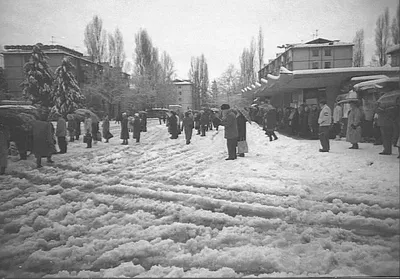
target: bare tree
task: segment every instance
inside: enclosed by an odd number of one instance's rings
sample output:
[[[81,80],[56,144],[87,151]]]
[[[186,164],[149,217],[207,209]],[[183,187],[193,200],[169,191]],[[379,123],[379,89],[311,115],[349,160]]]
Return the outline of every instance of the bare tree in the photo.
[[[353,41],[354,45],[353,52],[353,66],[356,67],[360,67],[364,66],[364,48],[365,50],[364,41],[364,31],[365,30],[361,29],[357,31],[355,37]]]
[[[258,39],[258,55],[259,65],[259,69],[260,71],[263,67],[264,61],[264,38],[261,26],[260,26],[259,30]]]
[[[392,40],[393,44],[400,44],[400,32],[399,28],[400,24],[400,3],[397,7],[397,11],[396,15],[393,19],[391,27]]]
[[[240,84],[240,74],[233,64],[230,64],[226,70],[223,73],[218,80],[218,81],[220,92],[226,96],[228,103],[230,102],[230,97],[239,92]]]
[[[256,80],[256,75],[257,77],[255,64],[256,64],[255,58],[256,52],[256,45],[254,37],[253,37],[250,44],[250,48],[245,48],[242,53],[239,60],[240,60],[240,82],[243,87],[253,84]]]
[[[164,51],[161,56],[161,61],[160,61],[162,68],[162,74],[164,81],[171,81],[174,77],[175,72],[174,68],[174,64],[171,58],[167,52],[165,51]]]
[[[123,68],[125,59],[124,44],[124,42],[122,34],[118,28],[117,27],[114,33],[115,49],[115,53],[114,66],[121,68]]]
[[[93,61],[98,62],[104,62],[106,59],[106,44],[107,40],[106,33],[102,26],[102,19],[95,15],[90,23],[86,26],[85,30],[85,34],[84,43],[87,49],[88,54],[90,55]]]
[[[116,51],[116,47],[114,37],[112,34],[108,34],[108,60],[111,66],[112,65],[114,64],[115,55]]]
[[[209,101],[208,98],[208,88],[209,84],[208,73],[208,68],[206,60],[203,53],[200,57],[192,57],[191,62],[191,67],[189,71],[189,77],[193,85],[193,95],[192,97],[195,109],[200,109],[201,105],[205,104]]]
[[[387,60],[386,52],[389,45],[389,10],[390,9],[386,8],[383,14],[380,15],[376,23],[375,34],[375,41],[377,49],[376,50],[376,54],[378,57],[379,62],[380,66],[384,66],[386,64]]]

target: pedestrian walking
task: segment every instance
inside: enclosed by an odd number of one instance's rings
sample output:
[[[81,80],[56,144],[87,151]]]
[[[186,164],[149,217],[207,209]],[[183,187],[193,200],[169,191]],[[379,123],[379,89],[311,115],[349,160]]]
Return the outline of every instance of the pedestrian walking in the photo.
[[[129,134],[128,127],[128,118],[127,113],[123,113],[122,115],[121,126],[121,133],[120,138],[123,140],[122,145],[128,145]]]
[[[361,141],[362,137],[362,127],[361,129],[362,121],[362,113],[358,105],[358,101],[352,101],[354,102],[350,102],[350,111],[349,111],[347,128],[346,137],[346,141],[350,142],[353,145],[348,149],[359,149],[358,143]]]
[[[133,138],[137,140],[136,141],[138,144],[140,141],[140,134],[143,130],[143,124],[141,122],[143,121],[140,117],[138,113],[135,113],[133,121]]]
[[[103,138],[105,139],[105,143],[108,143],[110,138],[114,137],[113,136],[110,132],[110,123],[108,115],[106,114],[104,117],[104,119],[102,125]]]
[[[0,175],[4,175],[8,164],[8,153],[9,147],[10,133],[8,128],[4,125],[0,123]]]
[[[75,136],[75,140],[79,140],[79,138],[81,134],[81,122],[80,120],[76,118]]]
[[[56,153],[55,146],[55,140],[53,136],[52,126],[50,122],[37,120],[32,121],[33,139],[33,154],[35,155],[37,168],[42,168],[41,159],[42,157],[46,157],[48,163],[55,163],[52,159],[52,154]]]
[[[201,127],[201,136],[206,136],[206,131],[209,123],[209,119],[208,115],[205,111],[201,111],[200,123]]]
[[[177,116],[175,111],[171,111],[171,117],[170,115],[168,123],[171,136],[170,139],[177,139],[178,137],[178,121]]]
[[[190,113],[189,112],[185,112],[185,115],[182,122],[182,126],[181,131],[183,131],[185,135],[186,143],[186,144],[190,144],[194,127],[194,121],[192,117],[190,117]]]
[[[238,134],[237,124],[236,117],[232,110],[230,108],[229,104],[223,104],[222,106],[221,104],[222,117],[221,126],[225,127],[224,137],[226,138],[227,142],[228,156],[229,157],[224,160],[233,160],[237,159],[236,150]]]
[[[266,134],[269,137],[270,141],[277,140],[278,138],[275,133],[275,132],[277,125],[277,113],[274,107],[273,109],[269,109],[265,114],[266,124],[265,130],[266,128]]]
[[[61,154],[65,154],[67,151],[67,143],[66,139],[67,133],[67,127],[65,119],[58,113],[54,114],[58,117],[56,129],[56,133],[57,141],[60,151],[59,153]]]
[[[147,113],[145,112],[141,112],[139,116],[140,116],[141,130],[143,132],[147,132]]]
[[[201,116],[199,112],[196,112],[194,116],[195,129],[197,130],[197,135],[200,135],[201,126],[200,123]]]
[[[329,131],[332,119],[331,109],[327,105],[325,100],[322,100],[319,102],[321,110],[318,120],[319,128],[319,135],[322,148],[323,149],[319,149],[320,152],[329,152],[330,148],[329,139]]]
[[[74,142],[75,138],[76,126],[76,122],[73,115],[72,114],[68,114],[67,117],[68,123],[67,121],[67,126],[68,134],[70,138],[69,142]]]

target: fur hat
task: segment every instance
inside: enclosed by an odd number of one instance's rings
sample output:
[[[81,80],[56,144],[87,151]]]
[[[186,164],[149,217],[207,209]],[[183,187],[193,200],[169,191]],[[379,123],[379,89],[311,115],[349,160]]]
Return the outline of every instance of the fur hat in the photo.
[[[222,109],[220,110],[226,110],[230,109],[230,108],[229,104],[222,104],[220,108]]]

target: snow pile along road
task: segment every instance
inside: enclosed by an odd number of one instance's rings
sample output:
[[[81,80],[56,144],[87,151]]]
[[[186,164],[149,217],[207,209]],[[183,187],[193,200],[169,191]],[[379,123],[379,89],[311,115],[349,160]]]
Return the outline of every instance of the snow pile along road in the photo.
[[[269,142],[258,126],[247,125],[250,154],[235,161],[225,161],[226,151],[223,129],[208,132],[206,137],[193,136],[192,145],[186,145],[182,134],[178,140],[170,140],[165,126],[150,120],[147,134],[143,132],[140,145],[130,141],[128,146],[120,145],[118,125],[112,127],[113,137],[109,144],[99,143],[89,150],[82,142],[69,143],[68,154],[54,156],[54,164],[35,169],[34,157],[26,161],[11,162],[8,175],[0,178],[0,275],[10,277],[161,277],[239,277],[294,276],[399,275],[399,163],[395,156],[379,156],[379,147],[360,143],[361,150],[347,150],[349,144],[342,141],[331,141],[331,153],[318,153],[319,141],[293,140],[280,134],[278,141]]]

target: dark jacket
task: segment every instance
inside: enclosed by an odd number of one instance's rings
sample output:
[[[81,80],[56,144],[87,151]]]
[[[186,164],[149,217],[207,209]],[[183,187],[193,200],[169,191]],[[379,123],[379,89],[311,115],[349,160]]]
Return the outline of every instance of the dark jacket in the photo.
[[[190,117],[184,117],[182,122],[182,126],[181,130],[184,131],[186,140],[190,140],[191,139],[194,126],[194,122],[192,118]]]
[[[51,123],[43,121],[36,120],[32,122],[33,138],[33,150],[32,150],[36,157],[40,157],[49,156],[55,151],[54,141]]]
[[[75,136],[76,134],[76,129],[77,125],[75,120],[73,119],[72,119],[67,122],[67,129],[69,133],[70,136]]]
[[[127,117],[126,117],[121,120],[121,134],[120,138],[124,140],[127,139],[129,139],[128,122],[128,121]]]
[[[238,141],[242,141],[246,140],[246,118],[242,115],[244,114],[239,113],[237,117],[236,117],[238,133]]]
[[[168,124],[169,126],[169,130],[171,134],[173,137],[177,137],[178,133],[178,126],[177,119],[176,115],[171,115],[169,118]]]
[[[209,121],[209,117],[208,114],[204,112],[204,113],[201,114],[200,123],[200,124],[204,126],[208,125],[210,120]]]
[[[110,138],[110,124],[109,119],[105,119],[103,122],[102,128],[103,138],[107,139],[106,140]]]
[[[141,132],[143,127],[142,124],[142,120],[138,117],[134,117],[133,124],[133,138],[140,138],[140,132]]]
[[[266,129],[267,131],[271,131],[275,130],[277,123],[277,114],[276,110],[272,109],[266,112]]]
[[[233,139],[238,137],[238,133],[236,117],[232,110],[229,110],[224,118],[222,119],[221,124],[221,125],[225,127],[224,137],[227,139]]]

